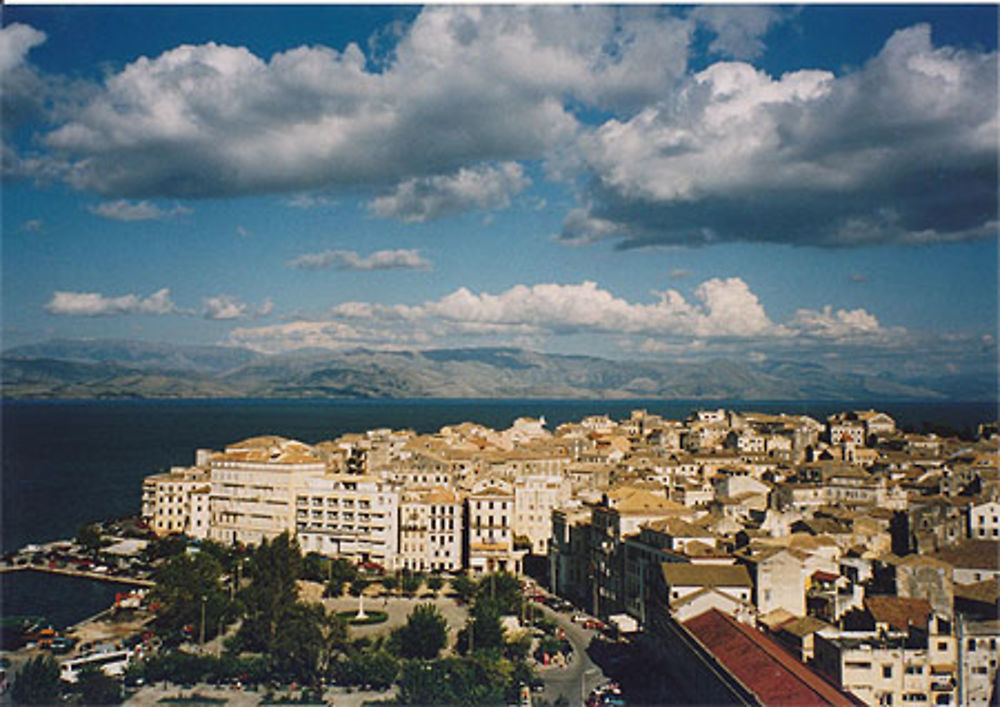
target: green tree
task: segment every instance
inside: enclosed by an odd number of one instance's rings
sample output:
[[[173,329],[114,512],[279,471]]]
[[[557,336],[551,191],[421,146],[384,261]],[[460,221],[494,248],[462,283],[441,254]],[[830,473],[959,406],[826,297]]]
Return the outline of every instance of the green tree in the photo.
[[[310,552],[304,558],[303,563],[302,578],[310,581],[323,582],[327,580],[329,572],[328,570],[329,560],[315,552]]]
[[[199,638],[204,607],[205,639],[213,637],[221,624],[225,623],[231,612],[229,597],[220,583],[222,568],[218,561],[209,554],[200,552],[195,554],[183,554],[175,556],[159,569],[155,575],[156,585],[152,596],[161,606],[157,618],[158,626],[169,631],[177,631],[186,626],[191,627],[194,638]]]
[[[248,570],[251,584],[240,592],[245,609],[245,618],[240,630],[241,643],[245,650],[268,652],[276,641],[283,612],[296,603],[298,594],[297,581],[302,571],[302,556],[297,542],[285,532],[270,541],[264,540],[251,554]]]
[[[381,578],[380,582],[387,593],[392,593],[396,590],[398,586],[398,582],[397,578],[393,575],[386,575],[385,577]]]
[[[504,648],[504,632],[500,620],[500,615],[497,604],[487,599],[481,599],[476,602],[470,622],[473,640],[472,651],[477,651]]]
[[[428,660],[436,658],[447,643],[447,622],[434,605],[429,603],[417,605],[408,616],[407,623],[398,629],[395,636],[399,655],[405,658],[412,658]]]
[[[367,588],[369,583],[367,579],[359,576],[355,578],[350,587],[349,591],[352,596],[359,597]]]
[[[94,552],[102,547],[103,542],[101,526],[96,523],[81,525],[76,537],[76,542],[87,551]]]
[[[517,663],[526,659],[529,655],[532,643],[532,637],[526,633],[515,640],[507,642],[505,648],[505,653],[508,658]]]
[[[419,591],[420,587],[423,583],[423,576],[418,573],[404,572],[401,577],[400,582],[400,589],[408,596],[413,596]]]
[[[226,545],[216,541],[204,539],[199,541],[197,547],[201,553],[209,555],[218,561],[224,573],[233,573],[237,564],[243,557],[243,553],[237,548],[231,545]]]
[[[15,704],[51,704],[57,702],[60,692],[59,665],[50,655],[40,655],[27,661],[15,678],[12,690],[12,699]]]
[[[465,574],[460,574],[451,581],[451,586],[457,597],[462,603],[469,603],[476,594],[477,586],[477,582]]]
[[[444,661],[437,661],[433,663],[426,663],[418,661],[412,661],[404,663],[399,680],[399,701],[405,705],[451,705],[460,703],[456,698],[453,683],[449,680],[450,672]]]
[[[157,538],[151,541],[142,552],[148,561],[154,561],[160,559],[173,557],[186,551],[187,543],[187,537],[180,535],[173,534]]]
[[[512,667],[508,661],[485,656],[473,658],[450,658],[431,662],[413,661],[405,663],[399,680],[400,700],[403,704],[448,705],[501,705],[505,703],[504,696],[511,683]]]
[[[519,579],[513,574],[506,572],[495,572],[484,577],[479,581],[476,593],[477,599],[487,597],[494,601],[500,614],[520,616],[522,607],[523,595]]]
[[[441,589],[443,588],[444,584],[444,579],[440,575],[434,574],[429,577],[427,581],[427,586],[436,596]]]
[[[98,668],[91,667],[81,672],[76,688],[80,692],[83,705],[116,705],[122,703],[122,691],[118,680],[107,675]]]
[[[323,667],[327,645],[322,628],[326,621],[326,612],[321,605],[308,605],[296,602],[282,612],[280,619],[280,628],[269,650],[275,671],[283,677],[307,683],[313,683],[318,677]]]
[[[327,567],[328,577],[328,583],[325,592],[325,596],[340,597],[343,593],[344,586],[354,581],[358,574],[356,567],[347,560],[343,558],[334,558]]]
[[[399,663],[393,656],[384,651],[367,654],[364,666],[365,684],[376,690],[385,690],[395,682],[399,669]]]
[[[355,653],[343,660],[334,663],[332,672],[337,684],[366,687],[378,690],[385,689],[393,684],[399,671],[399,663],[393,656],[383,651],[367,651]]]

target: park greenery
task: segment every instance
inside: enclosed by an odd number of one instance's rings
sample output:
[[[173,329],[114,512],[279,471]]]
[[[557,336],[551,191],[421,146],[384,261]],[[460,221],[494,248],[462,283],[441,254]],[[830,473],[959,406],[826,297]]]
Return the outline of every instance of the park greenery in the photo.
[[[121,703],[123,696],[121,682],[92,667],[82,670],[76,683],[70,686],[60,681],[58,662],[50,655],[38,655],[28,660],[17,674],[11,692],[11,701],[18,705],[50,705],[58,703],[63,700],[84,705],[115,705]]]
[[[361,595],[372,584],[380,583],[385,592],[416,596],[424,584],[435,595],[445,586],[443,577],[406,571],[382,576],[367,574],[345,560],[302,554],[297,542],[286,533],[248,550],[203,541],[193,548],[166,542],[153,546],[150,552],[166,557],[157,573],[153,597],[157,605],[156,627],[161,635],[174,637],[163,651],[131,669],[128,677],[190,685],[198,682],[260,684],[293,682],[313,690],[329,683],[380,690],[398,684],[399,701],[405,704],[503,704],[517,699],[518,686],[534,679],[528,660],[531,644],[530,635],[505,636],[501,616],[521,616],[525,605],[517,576],[497,572],[477,581],[461,574],[450,581],[453,596],[468,606],[469,616],[455,646],[449,646],[448,624],[433,603],[416,604],[404,624],[385,636],[349,640],[348,612],[329,612],[320,604],[309,604],[299,598],[299,578],[324,584],[324,596]],[[183,648],[220,635],[227,634],[218,655],[186,652]]]
[[[17,675],[12,688],[12,699],[15,704],[36,705],[48,705],[57,701],[61,690],[61,685],[59,679],[59,666],[51,656],[40,655],[28,660]]]
[[[422,604],[415,607],[409,616],[406,624],[393,632],[391,642],[395,647],[394,652],[401,657],[428,660],[436,659],[447,643],[447,622],[433,604]]]

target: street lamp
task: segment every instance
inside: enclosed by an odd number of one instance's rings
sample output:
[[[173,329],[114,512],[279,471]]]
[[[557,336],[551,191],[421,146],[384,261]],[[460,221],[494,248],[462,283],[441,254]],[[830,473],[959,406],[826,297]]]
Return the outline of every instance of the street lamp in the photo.
[[[207,595],[202,595],[201,600],[201,614],[200,637],[199,644],[203,650],[205,639],[205,614],[207,598]]]

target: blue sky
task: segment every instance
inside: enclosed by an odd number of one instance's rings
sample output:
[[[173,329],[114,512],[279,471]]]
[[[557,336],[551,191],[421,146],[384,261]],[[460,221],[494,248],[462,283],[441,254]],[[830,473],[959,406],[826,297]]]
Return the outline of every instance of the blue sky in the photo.
[[[59,337],[104,337],[241,345],[272,353],[304,346],[412,348],[511,345],[551,352],[688,360],[717,356],[762,360],[811,359],[854,370],[967,373],[997,368],[997,8],[993,6],[778,6],[388,7],[380,6],[70,7],[13,5],[4,10],[0,57],[3,86],[3,346]]]

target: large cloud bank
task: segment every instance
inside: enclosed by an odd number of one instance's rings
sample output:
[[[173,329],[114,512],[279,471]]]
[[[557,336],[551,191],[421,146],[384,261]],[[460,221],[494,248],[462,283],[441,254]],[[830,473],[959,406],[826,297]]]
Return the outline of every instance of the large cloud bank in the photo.
[[[35,136],[42,153],[17,154],[4,130],[4,173],[58,178],[110,199],[191,198],[362,189],[372,214],[414,223],[444,217],[469,209],[502,209],[531,184],[522,166],[532,161],[575,190],[580,203],[566,215],[561,239],[577,244],[609,239],[624,247],[746,240],[834,246],[952,241],[995,236],[997,205],[997,63],[995,54],[934,45],[928,25],[899,30],[866,65],[839,76],[808,68],[773,77],[744,62],[761,55],[768,30],[785,17],[771,8],[701,8],[691,12],[649,7],[438,7],[425,8],[401,33],[384,66],[357,47],[302,46],[261,58],[245,48],[211,43],[176,47],[158,56],[138,58],[88,90],[73,91]],[[45,35],[16,23],[0,31],[5,123],[17,127],[40,110],[38,96],[45,82],[26,60]],[[710,51],[721,60],[694,74],[689,71],[693,35],[700,30],[711,34]]]
[[[475,293],[463,287],[441,298],[416,305],[386,305],[359,301],[335,305],[323,319],[302,319],[288,323],[233,330],[231,341],[265,351],[279,351],[306,345],[336,348],[353,345],[420,345],[429,341],[445,341],[454,336],[506,337],[508,341],[521,336],[537,342],[551,336],[602,335],[620,336],[624,344],[640,351],[642,341],[671,341],[714,340],[734,342],[769,341],[881,344],[899,339],[906,331],[882,326],[875,316],[865,310],[799,309],[792,321],[782,324],[773,321],[747,283],[738,278],[706,280],[696,287],[691,301],[675,290],[659,291],[652,302],[630,302],[593,283],[519,285],[498,293]]]

